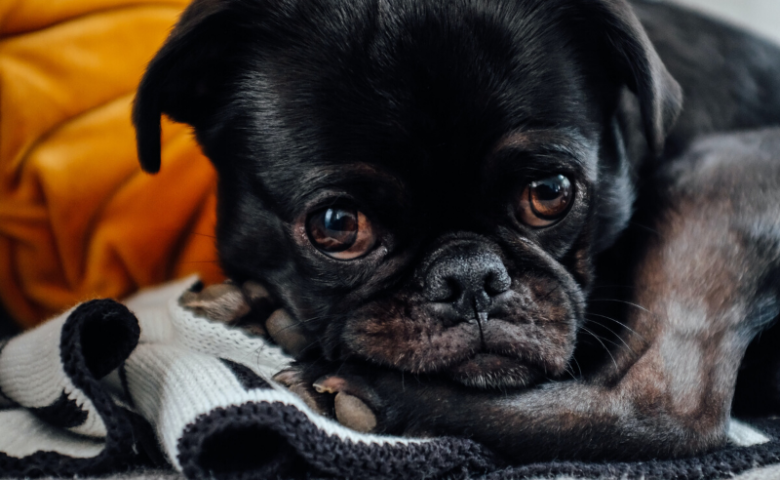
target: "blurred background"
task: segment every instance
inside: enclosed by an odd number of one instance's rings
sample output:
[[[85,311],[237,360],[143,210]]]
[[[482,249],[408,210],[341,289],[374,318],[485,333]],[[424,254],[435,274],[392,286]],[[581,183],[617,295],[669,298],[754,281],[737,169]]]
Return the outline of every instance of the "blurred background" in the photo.
[[[776,43],[780,43],[780,0],[675,0],[677,3],[691,7],[729,21],[734,24],[749,28],[767,38],[773,39]]]

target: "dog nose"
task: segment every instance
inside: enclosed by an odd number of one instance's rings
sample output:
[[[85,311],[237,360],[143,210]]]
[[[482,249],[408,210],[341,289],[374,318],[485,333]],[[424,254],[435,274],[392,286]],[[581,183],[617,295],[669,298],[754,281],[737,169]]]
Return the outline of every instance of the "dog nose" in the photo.
[[[481,252],[458,252],[440,259],[427,271],[425,286],[425,297],[432,302],[449,303],[454,309],[461,322],[476,318],[478,313],[486,313],[490,307],[494,297],[510,289],[511,279],[500,257],[493,252]]]

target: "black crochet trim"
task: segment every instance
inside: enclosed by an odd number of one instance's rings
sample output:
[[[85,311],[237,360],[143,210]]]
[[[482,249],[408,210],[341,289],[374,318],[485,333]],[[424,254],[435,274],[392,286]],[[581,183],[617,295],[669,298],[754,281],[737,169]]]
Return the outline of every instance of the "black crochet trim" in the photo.
[[[73,428],[81,425],[88,419],[88,412],[82,409],[75,400],[69,398],[68,394],[63,390],[62,394],[55,402],[48,406],[28,409],[39,418],[52,426],[62,428]]]
[[[293,406],[276,402],[272,403],[252,403],[217,409],[199,417],[187,427],[178,444],[178,459],[186,477],[191,479],[246,480],[254,478],[309,478],[319,476],[364,479],[410,479],[454,477],[466,479],[465,473],[483,474],[498,467],[497,460],[487,449],[469,440],[450,438],[440,438],[430,442],[395,444],[354,442],[329,435],[315,426],[305,414]]]
[[[165,455],[154,428],[145,418],[138,414],[128,410],[124,410],[124,412],[132,423],[135,443],[143,457],[140,460],[143,466],[151,467],[157,469],[171,469],[172,467]]]
[[[82,324],[79,330],[80,353],[83,355],[84,363],[94,379],[101,379],[122,364],[136,347],[140,336],[140,328],[136,318],[125,306],[110,299],[102,299],[84,303],[77,308],[71,316],[82,315],[90,319]],[[72,369],[68,372],[68,363],[65,359],[66,349],[70,344],[65,337],[67,325],[63,329],[63,335],[61,343],[61,352],[66,371],[71,377],[77,373],[82,375],[81,365],[71,364]]]
[[[179,459],[185,474],[189,479],[246,480],[253,478],[301,478],[452,479],[475,479],[490,480],[571,477],[637,480],[688,479],[727,479],[755,468],[780,463],[780,420],[765,420],[753,422],[753,426],[774,439],[768,443],[751,447],[729,446],[714,452],[691,458],[637,462],[553,462],[514,466],[500,465],[499,461],[484,448],[468,440],[440,438],[421,444],[395,445],[356,443],[331,436],[314,426],[306,415],[293,406],[280,403],[249,403],[242,405],[216,410],[200,417],[187,427],[178,445]]]
[[[220,358],[219,360],[230,370],[245,390],[262,389],[270,389],[271,385],[249,368],[245,366],[226,359]]]
[[[752,469],[780,463],[780,420],[765,419],[758,421],[750,421],[751,425],[772,439],[769,443],[748,447],[729,446],[713,452],[695,457],[670,460],[655,460],[640,462],[591,463],[583,462],[558,462],[542,463],[506,468],[482,477],[482,480],[494,480],[540,478],[553,478],[565,475],[581,478],[598,478],[634,480],[664,480],[668,479],[683,480],[704,479],[709,480],[728,479]]]
[[[138,456],[134,448],[134,438],[132,424],[122,409],[113,403],[109,394],[103,388],[98,378],[119,365],[130,354],[137,344],[140,333],[137,319],[125,306],[111,300],[95,300],[83,304],[74,310],[63,325],[60,340],[60,352],[63,368],[73,384],[91,400],[106,426],[107,434],[103,451],[93,458],[74,458],[52,452],[40,451],[23,458],[12,457],[0,452],[0,476],[7,477],[32,478],[46,476],[73,476],[96,475],[127,470],[137,465]],[[102,334],[111,335],[111,338],[100,338]],[[96,362],[106,362],[105,366]]]
[[[118,368],[118,374],[120,381],[122,389],[121,393],[120,398],[126,405],[134,409],[136,408],[135,402],[130,394],[126,370],[126,365],[124,361]]]

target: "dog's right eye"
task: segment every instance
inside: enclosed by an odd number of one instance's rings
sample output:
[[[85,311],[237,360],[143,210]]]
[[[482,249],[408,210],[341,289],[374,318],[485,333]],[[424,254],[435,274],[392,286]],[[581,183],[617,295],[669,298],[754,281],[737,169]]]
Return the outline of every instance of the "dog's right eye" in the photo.
[[[549,226],[555,223],[564,216],[573,200],[573,188],[570,180],[565,175],[555,175],[526,185],[520,197],[517,207],[518,217],[527,225],[537,228]]]
[[[351,260],[359,257],[371,250],[375,243],[375,236],[371,223],[364,214],[356,209],[348,207],[331,207],[311,213],[306,222],[306,230],[312,244],[322,252],[330,257],[341,260]]]

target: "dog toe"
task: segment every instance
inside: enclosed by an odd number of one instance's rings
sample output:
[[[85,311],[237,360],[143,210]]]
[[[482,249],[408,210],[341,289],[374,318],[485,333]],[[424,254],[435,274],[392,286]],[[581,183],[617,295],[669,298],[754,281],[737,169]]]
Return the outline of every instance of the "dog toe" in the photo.
[[[321,395],[316,395],[316,392],[312,392],[304,378],[300,369],[290,368],[281,371],[274,376],[273,380],[281,385],[287,387],[289,391],[299,397],[310,409],[319,414],[325,416],[329,416],[330,405],[328,400]]]
[[[297,356],[311,344],[299,322],[294,319],[283,309],[276,309],[270,316],[266,322],[265,327],[269,334],[277,344],[293,356]]]
[[[344,392],[338,392],[335,397],[334,402],[334,407],[336,419],[343,425],[356,431],[363,433],[369,433],[375,430],[377,426],[377,417],[364,401],[359,398]]]
[[[312,384],[317,393],[325,395],[333,395],[333,410],[336,418],[342,425],[362,433],[369,433],[375,431],[377,427],[377,417],[370,405],[371,401],[375,396],[371,388],[357,378],[329,375],[320,378]]]

